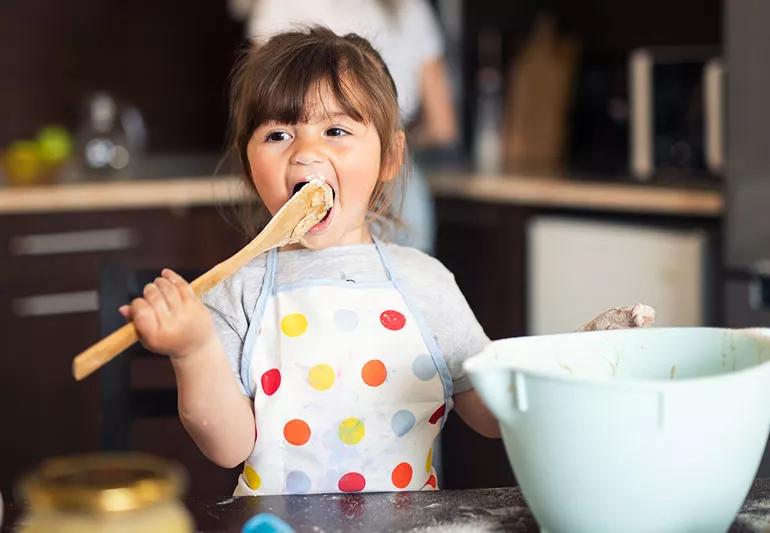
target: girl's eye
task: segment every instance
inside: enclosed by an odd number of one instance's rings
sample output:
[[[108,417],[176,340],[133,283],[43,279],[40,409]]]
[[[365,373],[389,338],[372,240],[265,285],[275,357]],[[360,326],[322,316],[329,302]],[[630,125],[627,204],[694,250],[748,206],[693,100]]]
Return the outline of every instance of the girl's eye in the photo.
[[[281,131],[274,131],[269,133],[266,137],[266,141],[271,142],[278,142],[282,141],[289,140],[290,136],[287,132]]]
[[[337,127],[332,127],[334,128],[329,128],[326,133],[329,136],[334,137],[338,137],[342,136],[349,135],[349,132],[341,128]]]

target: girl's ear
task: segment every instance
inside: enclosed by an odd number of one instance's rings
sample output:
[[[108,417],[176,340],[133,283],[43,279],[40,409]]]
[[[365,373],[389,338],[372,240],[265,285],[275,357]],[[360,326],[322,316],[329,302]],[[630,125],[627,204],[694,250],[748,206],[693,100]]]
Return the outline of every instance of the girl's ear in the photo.
[[[381,181],[388,182],[394,179],[398,174],[404,162],[406,138],[403,130],[399,130],[394,136],[388,153],[381,172]]]

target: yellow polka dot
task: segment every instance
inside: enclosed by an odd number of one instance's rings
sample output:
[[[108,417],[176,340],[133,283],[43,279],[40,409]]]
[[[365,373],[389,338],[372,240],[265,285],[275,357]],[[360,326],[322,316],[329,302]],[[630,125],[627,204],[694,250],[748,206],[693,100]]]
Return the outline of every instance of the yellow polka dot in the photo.
[[[430,448],[428,453],[425,466],[426,468],[426,472],[430,474],[432,467],[432,448]]]
[[[339,427],[339,437],[344,444],[354,445],[361,441],[365,434],[365,427],[362,421],[354,417],[350,417],[342,421]]]
[[[333,384],[335,380],[335,374],[333,368],[327,364],[320,364],[314,366],[309,370],[308,379],[309,384],[314,388],[321,391],[329,389]]]
[[[261,478],[254,469],[250,465],[246,465],[244,469],[244,478],[248,486],[253,490],[258,490],[261,485]]]
[[[305,315],[298,313],[294,313],[284,316],[281,322],[281,329],[284,334],[290,337],[295,337],[301,335],[306,331],[308,323]]]

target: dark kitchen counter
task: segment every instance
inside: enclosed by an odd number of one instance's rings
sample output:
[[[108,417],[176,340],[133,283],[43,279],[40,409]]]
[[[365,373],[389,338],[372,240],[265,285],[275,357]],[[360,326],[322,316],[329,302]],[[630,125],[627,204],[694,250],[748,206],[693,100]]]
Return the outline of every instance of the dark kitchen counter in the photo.
[[[419,492],[348,494],[334,494],[197,499],[186,502],[195,519],[198,532],[239,532],[249,518],[260,513],[270,513],[283,519],[298,532],[328,533],[336,532],[387,531],[417,531],[423,533],[487,531],[534,532],[540,531],[518,488],[494,488],[490,489],[448,490]],[[752,533],[766,531],[770,528],[770,479],[759,479],[754,484],[729,533]],[[12,507],[7,510],[7,519],[2,530],[10,532],[19,509]]]

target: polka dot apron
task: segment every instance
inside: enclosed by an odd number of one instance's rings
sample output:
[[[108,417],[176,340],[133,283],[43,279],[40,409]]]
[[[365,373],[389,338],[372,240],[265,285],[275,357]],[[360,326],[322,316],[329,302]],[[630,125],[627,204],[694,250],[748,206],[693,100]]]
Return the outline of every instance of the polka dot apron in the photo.
[[[409,296],[405,282],[394,271],[383,244],[375,240],[375,245],[388,277],[384,282],[358,282],[341,277],[310,279],[286,285],[275,285],[278,254],[274,249],[268,255],[265,279],[245,341],[242,379],[253,391],[256,425],[256,444],[240,475],[234,495],[246,495],[415,490],[431,490],[439,487],[432,464],[432,446],[451,408],[452,380],[434,337]]]

